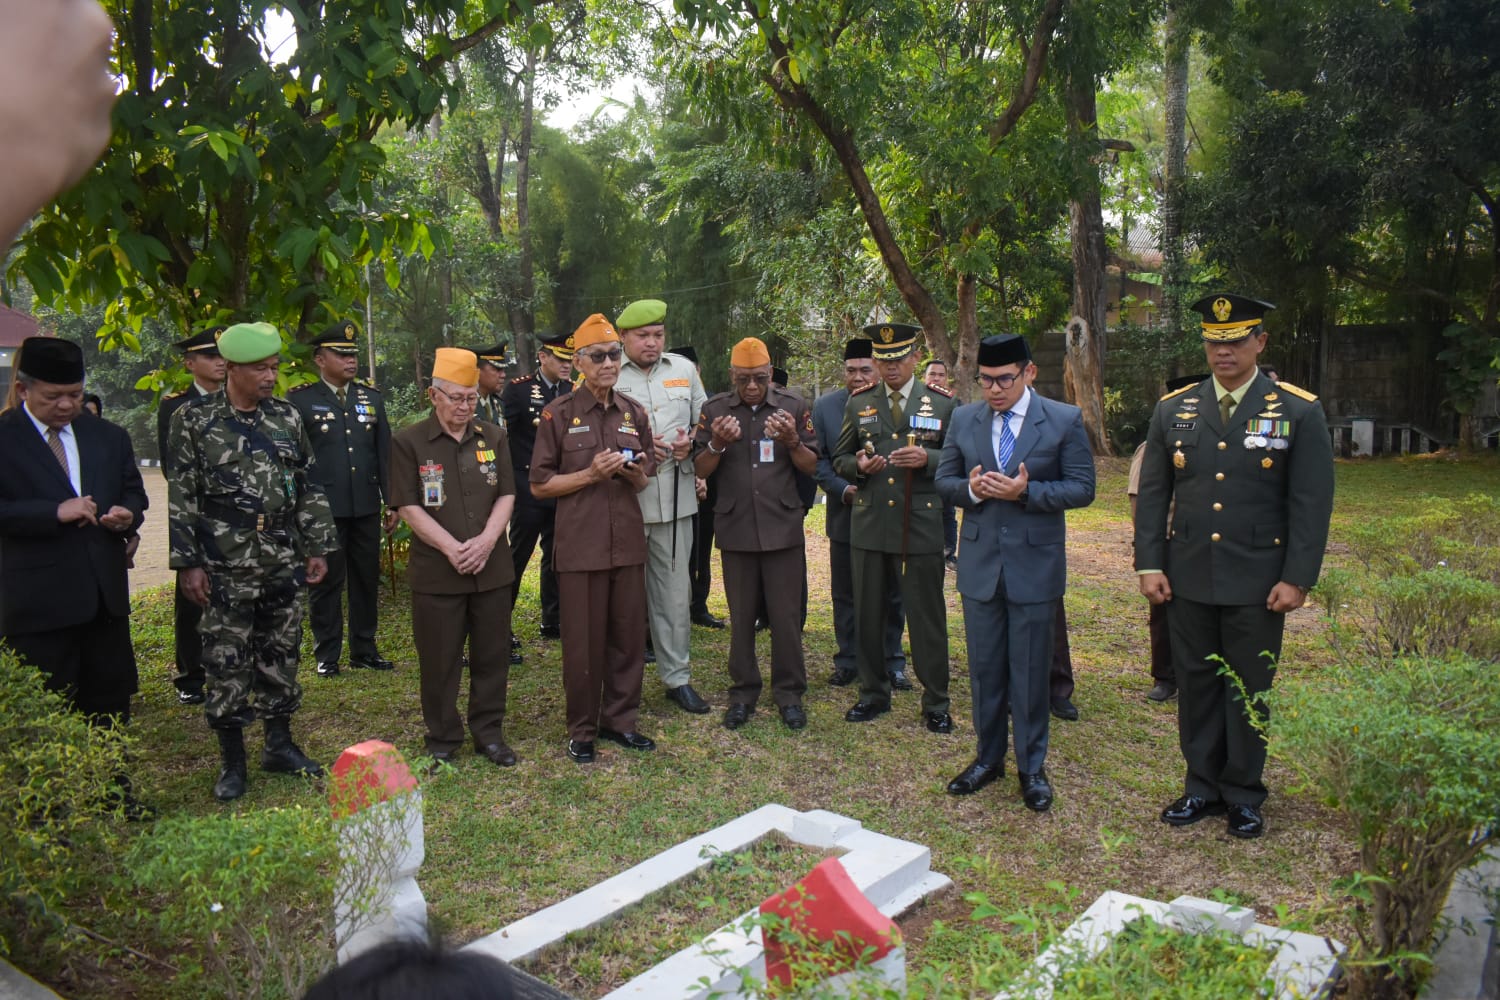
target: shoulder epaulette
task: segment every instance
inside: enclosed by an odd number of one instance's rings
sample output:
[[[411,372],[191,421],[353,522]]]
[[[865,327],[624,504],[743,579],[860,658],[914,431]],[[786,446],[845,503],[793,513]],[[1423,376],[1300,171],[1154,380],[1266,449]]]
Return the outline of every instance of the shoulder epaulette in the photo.
[[[366,381],[354,379],[351,384],[356,385],[370,392],[378,393],[381,391],[373,385]]]
[[[878,383],[870,383],[859,388],[851,392],[851,397],[861,394],[874,389]]]
[[[176,392],[170,393],[163,396],[161,401],[165,402],[178,399],[186,395],[191,390],[181,390]]]
[[[1162,396],[1159,401],[1164,401],[1173,398],[1196,388],[1202,383],[1194,383],[1169,392]]]
[[[937,386],[928,385],[924,387],[924,391],[929,391],[934,392],[946,398],[952,398],[954,394],[951,390]]]
[[[1318,400],[1318,396],[1300,387],[1285,381],[1276,382],[1276,390],[1286,392],[1291,395],[1309,402],[1314,402]]]
[[[310,389],[319,384],[317,381],[304,383],[291,387],[288,391],[288,395]]]
[[[529,373],[509,380],[507,384],[512,385],[522,384],[531,381],[535,380],[535,373]]]

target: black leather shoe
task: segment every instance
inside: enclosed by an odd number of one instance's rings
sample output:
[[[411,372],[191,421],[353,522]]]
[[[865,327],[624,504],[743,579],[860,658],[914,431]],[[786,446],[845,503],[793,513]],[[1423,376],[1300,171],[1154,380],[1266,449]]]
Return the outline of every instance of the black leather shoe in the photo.
[[[1069,698],[1052,698],[1050,704],[1051,714],[1062,721],[1076,721],[1079,717],[1079,712]]]
[[[943,734],[952,733],[954,729],[954,725],[951,715],[946,712],[926,712],[924,716],[926,727],[930,732]]]
[[[767,620],[763,618],[757,617],[754,623],[754,630],[757,632],[768,630],[769,624]]]
[[[438,751],[431,754],[431,762],[428,766],[427,771],[428,777],[437,774],[446,766],[452,766],[456,760],[456,751]]]
[[[580,741],[569,739],[567,746],[567,756],[576,763],[592,763],[596,758],[595,745],[593,741]]]
[[[1156,702],[1165,702],[1177,696],[1177,685],[1166,682],[1159,681],[1147,692],[1146,697],[1150,700]]]
[[[389,671],[395,669],[395,664],[391,661],[376,654],[370,657],[356,658],[351,658],[350,664],[351,668],[381,671]]]
[[[339,664],[335,661],[318,661],[316,668],[316,672],[319,676],[326,677],[332,677],[337,676],[341,673]]]
[[[1223,815],[1226,811],[1226,805],[1221,801],[1210,802],[1200,796],[1192,795],[1184,795],[1173,802],[1161,812],[1160,817],[1163,822],[1176,826],[1184,826],[1192,824],[1208,816]]]
[[[476,752],[498,766],[503,767],[511,767],[516,765],[518,759],[516,754],[509,746],[502,742],[497,742],[481,746],[476,744]]]
[[[520,639],[513,635],[511,642],[511,647],[509,655],[509,663],[513,665],[522,664],[524,659]]]
[[[972,794],[1003,775],[1004,769],[1003,763],[992,765],[984,764],[976,760],[947,784],[946,790],[951,795],[965,795]]]
[[[649,664],[657,662],[657,657],[653,646],[649,644],[646,647],[644,657],[644,662]]]
[[[180,704],[185,705],[196,705],[205,703],[206,697],[203,691],[190,689],[184,690],[177,690],[177,698]]]
[[[780,716],[784,724],[791,730],[801,730],[807,726],[807,717],[801,705],[784,705],[779,708]]]
[[[539,637],[546,640],[553,640],[560,639],[561,633],[560,625],[552,625],[542,624],[539,629]]]
[[[707,714],[710,710],[710,706],[688,683],[678,687],[666,689],[666,696],[684,711],[693,714]]]
[[[1033,773],[1019,773],[1018,777],[1024,803],[1028,808],[1036,812],[1044,812],[1050,809],[1053,801],[1053,789],[1048,781],[1044,770]]]
[[[897,669],[889,672],[890,683],[892,688],[897,691],[909,691],[913,690],[913,686],[905,670],[903,669]]]
[[[706,628],[720,630],[726,627],[725,621],[715,616],[709,612],[705,611],[700,613],[696,613],[691,616],[691,624]]]
[[[617,744],[627,749],[645,752],[654,750],[657,746],[653,740],[634,731],[620,732],[601,727],[598,731],[598,737]]]
[[[1230,835],[1244,839],[1252,839],[1260,837],[1264,830],[1263,816],[1257,807],[1245,805],[1229,805],[1227,811],[1227,830]]]
[[[889,711],[890,707],[889,703],[885,703],[860,700],[845,713],[845,720],[849,722],[858,723],[868,722]]]
[[[750,716],[754,711],[753,707],[743,703],[732,703],[725,712],[723,719],[723,724],[727,729],[734,730],[739,728],[746,724]]]
[[[845,687],[852,683],[858,676],[856,669],[848,667],[835,667],[829,678],[829,682],[830,686],[839,687]]]

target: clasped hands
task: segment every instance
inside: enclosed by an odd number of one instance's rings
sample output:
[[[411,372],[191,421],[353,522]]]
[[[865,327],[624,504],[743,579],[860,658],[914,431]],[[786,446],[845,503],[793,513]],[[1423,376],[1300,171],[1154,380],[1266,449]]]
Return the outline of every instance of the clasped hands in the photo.
[[[133,523],[134,515],[130,510],[118,505],[113,506],[103,515],[98,514],[97,506],[91,496],[72,497],[59,505],[57,513],[59,523],[84,523],[101,526],[113,531],[120,532],[128,531]]]
[[[906,445],[893,450],[888,457],[863,451],[856,452],[856,466],[861,475],[868,475],[882,471],[888,465],[915,471],[926,467],[928,463],[928,453],[924,447],[915,445]]]
[[[969,486],[974,495],[982,501],[987,499],[1016,500],[1028,490],[1029,478],[1024,462],[1019,465],[1016,477],[1011,477],[999,472],[985,472],[982,466],[977,465],[969,472]]]
[[[659,436],[653,440],[653,446],[658,463],[665,463],[669,458],[675,461],[685,460],[691,452],[692,446],[692,439],[685,427],[679,427],[675,435],[669,443]]]

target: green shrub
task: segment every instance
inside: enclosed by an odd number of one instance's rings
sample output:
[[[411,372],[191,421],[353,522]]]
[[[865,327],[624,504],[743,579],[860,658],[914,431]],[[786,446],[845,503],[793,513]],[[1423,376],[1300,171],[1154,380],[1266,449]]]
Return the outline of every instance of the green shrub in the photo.
[[[1055,978],[1052,1000],[1091,1000],[1102,997],[1144,997],[1213,998],[1271,996],[1276,986],[1268,972],[1276,947],[1248,945],[1238,937],[1224,932],[1188,933],[1162,924],[1148,916],[1141,916],[1129,922],[1097,956],[1076,956],[1065,959]]]
[[[117,801],[111,794],[116,776],[123,773],[127,742],[123,731],[91,725],[85,717],[70,711],[64,698],[45,689],[40,672],[0,645],[0,899],[0,954],[17,954],[23,942],[33,961],[44,944],[61,947],[72,939],[68,908],[111,854],[120,830]]]

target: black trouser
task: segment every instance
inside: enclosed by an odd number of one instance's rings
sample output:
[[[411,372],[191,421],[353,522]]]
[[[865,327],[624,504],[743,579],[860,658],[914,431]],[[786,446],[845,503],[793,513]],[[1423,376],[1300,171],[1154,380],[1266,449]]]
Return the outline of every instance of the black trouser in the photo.
[[[328,571],[322,583],[309,586],[310,621],[315,643],[316,662],[339,662],[343,643],[343,618],[342,597],[346,582],[349,596],[349,648],[351,659],[367,660],[378,655],[375,641],[380,547],[380,514],[334,519],[340,546],[339,551],[327,555]]]
[[[1060,596],[1055,603],[1053,619],[1053,651],[1050,663],[1049,678],[1050,698],[1055,699],[1070,699],[1075,688],[1064,601]]]
[[[128,617],[113,617],[105,610],[101,601],[99,612],[91,622],[47,631],[8,634],[1,637],[22,661],[32,664],[42,673],[46,688],[64,695],[72,709],[99,723],[111,715],[128,721],[131,695],[137,690],[137,674]]]
[[[541,626],[546,627],[559,627],[560,619],[558,583],[553,565],[555,508],[531,503],[516,505],[509,531],[509,540],[516,579],[511,592],[512,608],[519,590],[521,582],[534,550],[540,540],[542,555],[540,571]]]
[[[707,600],[711,590],[712,576],[712,560],[714,529],[714,515],[711,505],[700,504],[698,512],[693,518],[693,543],[689,560],[689,569],[691,581],[690,615],[701,617],[708,613]]]
[[[179,582],[176,586],[174,595],[175,671],[172,680],[178,691],[189,693],[202,693],[205,682],[205,675],[202,663],[202,645],[198,630],[203,611],[202,607],[188,598],[182,590]]]

